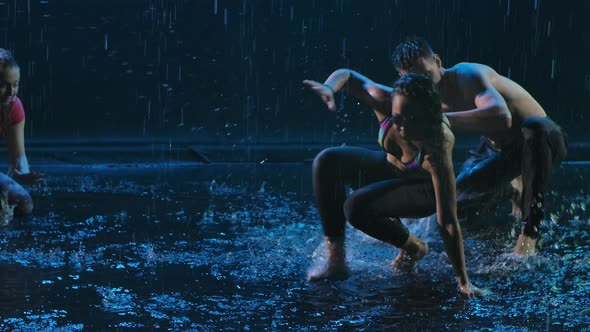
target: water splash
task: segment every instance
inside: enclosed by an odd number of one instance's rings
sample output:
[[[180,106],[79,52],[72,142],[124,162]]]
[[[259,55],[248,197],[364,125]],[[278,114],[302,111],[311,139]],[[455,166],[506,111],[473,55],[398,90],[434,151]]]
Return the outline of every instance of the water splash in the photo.
[[[14,218],[14,208],[17,206],[8,203],[8,199],[6,194],[2,195],[0,195],[0,226],[6,226],[11,223]]]

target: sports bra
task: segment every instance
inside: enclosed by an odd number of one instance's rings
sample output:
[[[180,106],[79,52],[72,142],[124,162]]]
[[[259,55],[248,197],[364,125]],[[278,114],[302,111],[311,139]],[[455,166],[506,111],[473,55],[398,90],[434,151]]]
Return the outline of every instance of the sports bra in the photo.
[[[384,139],[387,133],[391,128],[395,120],[390,115],[380,122],[380,127],[378,137],[378,143],[386,153],[390,153],[385,150],[383,143],[384,143]],[[415,157],[411,160],[406,162],[400,161],[407,169],[415,169],[420,168],[423,162],[424,158],[423,147],[421,147]],[[443,120],[443,123],[447,125],[450,130],[450,124],[446,121]]]

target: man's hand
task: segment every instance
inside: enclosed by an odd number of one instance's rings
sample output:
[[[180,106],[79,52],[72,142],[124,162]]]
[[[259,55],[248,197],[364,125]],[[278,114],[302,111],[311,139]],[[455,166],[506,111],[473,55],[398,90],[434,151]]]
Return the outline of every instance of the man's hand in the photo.
[[[45,180],[45,176],[43,173],[37,172],[32,172],[24,174],[20,173],[21,172],[17,170],[13,170],[13,174],[12,177],[18,182],[22,184],[35,184],[46,181]]]
[[[330,111],[336,111],[335,103],[334,98],[334,91],[329,87],[325,85],[315,81],[309,80],[304,80],[303,83],[310,87],[316,94],[320,96]]]
[[[518,239],[517,244],[514,250],[514,254],[521,256],[532,256],[536,254],[536,239],[529,237],[525,235],[521,234]]]

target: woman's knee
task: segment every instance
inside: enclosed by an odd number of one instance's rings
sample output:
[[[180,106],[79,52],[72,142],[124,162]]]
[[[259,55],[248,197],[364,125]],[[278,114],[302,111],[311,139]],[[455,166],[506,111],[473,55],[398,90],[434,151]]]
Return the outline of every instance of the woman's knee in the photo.
[[[32,198],[29,193],[23,189],[21,190],[15,190],[11,192],[8,192],[6,197],[8,204],[14,206],[14,215],[18,217],[21,216],[25,216],[31,214],[33,209],[33,202]]]
[[[24,216],[29,215],[32,213],[33,209],[33,201],[31,196],[27,193],[23,194],[25,195],[20,195],[19,199],[18,200],[14,209],[14,215],[17,216]]]
[[[7,202],[6,203],[14,206],[14,215],[18,216],[22,216],[27,215],[32,213],[33,207],[33,201],[29,193],[22,186],[12,179],[3,174],[0,173],[0,193]]]
[[[330,147],[332,148],[327,148],[321,151],[314,159],[313,163],[313,167],[314,171],[324,170],[326,169],[330,169],[339,163],[341,158],[341,154],[338,147]]]
[[[349,223],[354,227],[361,230],[363,224],[370,220],[370,212],[369,214],[370,205],[362,199],[361,195],[352,194],[352,195],[348,197],[344,203],[343,208],[344,214]]]

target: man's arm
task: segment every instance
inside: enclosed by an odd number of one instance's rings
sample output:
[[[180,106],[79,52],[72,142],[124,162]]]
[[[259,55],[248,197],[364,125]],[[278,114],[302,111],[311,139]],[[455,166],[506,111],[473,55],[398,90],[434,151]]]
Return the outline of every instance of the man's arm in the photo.
[[[508,130],[512,124],[512,117],[505,101],[499,92],[492,85],[481,70],[474,68],[470,68],[459,74],[458,90],[461,93],[475,96],[474,102],[477,108],[471,110],[445,113],[453,127],[464,131],[480,133],[488,135]]]
[[[320,95],[330,110],[336,111],[333,94],[339,91],[348,83],[348,92],[354,96],[362,100],[370,106],[375,112],[380,121],[386,116],[390,116],[391,108],[391,96],[392,88],[384,85],[379,84],[355,71],[348,69],[338,69],[329,76],[323,84],[309,80],[302,81]]]

